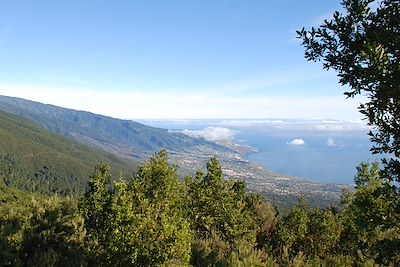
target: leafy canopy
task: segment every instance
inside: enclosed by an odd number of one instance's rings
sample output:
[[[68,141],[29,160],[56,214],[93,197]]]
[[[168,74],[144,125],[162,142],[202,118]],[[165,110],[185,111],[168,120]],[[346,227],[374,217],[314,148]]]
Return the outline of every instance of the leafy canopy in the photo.
[[[87,231],[91,257],[95,265],[114,266],[156,266],[177,264],[181,266],[187,265],[189,261],[190,245],[191,238],[189,224],[184,215],[183,206],[183,191],[174,167],[169,165],[166,151],[163,150],[141,165],[137,174],[128,182],[122,179],[112,184],[108,166],[103,164],[99,166],[89,180],[89,188],[80,204],[81,211],[84,218]]]
[[[332,20],[325,20],[321,26],[307,30],[303,29],[297,32],[299,38],[303,40],[306,59],[313,61],[322,61],[324,69],[332,69],[337,72],[340,84],[349,86],[349,90],[344,94],[348,97],[353,97],[360,94],[366,95],[370,101],[359,105],[359,110],[366,118],[373,129],[369,134],[374,145],[371,149],[373,153],[386,153],[391,155],[383,161],[385,166],[384,173],[389,179],[400,181],[400,56],[400,0],[388,0],[378,1],[378,6],[376,10],[371,7],[377,2],[373,0],[343,0],[342,4],[345,10],[343,14],[335,12]]]

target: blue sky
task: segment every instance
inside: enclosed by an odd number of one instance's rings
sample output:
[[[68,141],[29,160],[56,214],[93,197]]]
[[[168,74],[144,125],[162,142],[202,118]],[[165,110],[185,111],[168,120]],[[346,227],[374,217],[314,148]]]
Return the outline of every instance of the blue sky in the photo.
[[[103,1],[99,0],[73,1],[1,1],[0,8],[0,94],[21,97],[71,108],[85,110],[121,118],[305,118],[360,119],[356,108],[360,99],[346,100],[334,73],[322,70],[321,65],[306,61],[303,56],[304,50],[295,36],[295,28],[316,26],[336,10],[340,9],[339,0],[326,1],[316,0],[294,1],[211,0],[195,1]]]

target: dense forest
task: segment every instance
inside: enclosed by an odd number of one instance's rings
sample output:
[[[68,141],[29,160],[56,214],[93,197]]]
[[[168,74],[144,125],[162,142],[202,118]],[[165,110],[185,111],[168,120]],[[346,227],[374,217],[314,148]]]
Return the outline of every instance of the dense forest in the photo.
[[[46,197],[41,194],[21,191],[2,183],[0,204],[0,264],[7,266],[250,266],[372,266],[376,264],[397,266],[400,262],[400,231],[399,227],[400,213],[392,203],[397,193],[391,182],[381,178],[377,164],[372,165],[362,164],[358,169],[355,192],[348,192],[344,194],[341,208],[311,209],[303,199],[284,216],[278,214],[273,206],[254,194],[246,192],[244,181],[223,180],[221,166],[216,158],[211,158],[207,163],[207,171],[203,173],[199,171],[192,177],[188,176],[183,182],[179,180],[175,167],[169,165],[166,151],[161,151],[140,166],[138,172],[128,179],[112,177],[107,164],[99,164],[90,177],[86,193],[79,199],[68,197],[54,196]]]
[[[69,196],[80,197],[85,191],[88,177],[95,167],[97,162],[109,162],[112,166],[111,172],[116,176],[121,172],[129,174],[137,169],[137,164],[121,159],[110,153],[84,145],[76,141],[52,133],[36,125],[32,122],[28,120],[12,114],[0,111],[0,174],[5,185],[9,185],[19,189],[31,191],[47,195],[56,194],[64,196]]]
[[[387,156],[381,163],[367,164],[362,162],[357,168],[354,190],[343,192],[341,206],[322,209],[311,208],[303,198],[285,214],[279,213],[272,203],[267,202],[261,197],[246,190],[246,182],[224,179],[219,161],[213,156],[207,161],[205,172],[199,171],[180,181],[176,166],[169,164],[167,150],[161,150],[132,171],[132,175],[115,172],[115,164],[119,170],[125,168],[125,163],[98,151],[82,151],[76,143],[65,143],[51,134],[47,143],[61,142],[70,156],[65,158],[50,146],[45,151],[51,151],[38,166],[30,165],[35,161],[24,158],[30,150],[40,151],[44,148],[35,141],[39,130],[33,127],[30,133],[32,142],[25,144],[15,139],[13,149],[0,155],[0,265],[5,266],[309,266],[400,266],[400,79],[399,57],[400,37],[400,1],[382,0],[374,11],[369,7],[373,0],[342,0],[346,14],[335,13],[332,20],[326,21],[318,28],[298,32],[306,50],[305,57],[313,61],[322,61],[324,68],[337,70],[340,83],[351,88],[345,94],[349,97],[366,93],[368,101],[359,107],[372,129],[369,134],[373,143],[372,152]],[[112,165],[101,163],[92,171],[86,184],[75,168],[86,170],[85,160],[98,154]],[[0,112],[2,141],[13,136],[5,132],[10,128],[17,138],[19,128]],[[70,184],[56,181],[60,176],[52,168],[61,163]],[[57,188],[73,188],[77,183],[79,188],[70,191]],[[40,153],[32,154],[39,159]]]

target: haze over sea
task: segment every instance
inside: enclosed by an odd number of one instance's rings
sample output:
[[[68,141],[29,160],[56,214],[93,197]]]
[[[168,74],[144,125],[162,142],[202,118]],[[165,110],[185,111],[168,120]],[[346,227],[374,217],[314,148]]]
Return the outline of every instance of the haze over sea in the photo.
[[[283,174],[324,183],[339,183],[352,184],[357,167],[362,162],[373,162],[380,159],[369,151],[371,146],[367,134],[369,130],[363,121],[313,120],[215,120],[138,120],[147,125],[181,131],[195,137],[202,137],[211,141],[230,140],[236,143],[248,145],[258,149],[258,152],[247,155],[246,159],[251,162],[256,163],[270,170]]]

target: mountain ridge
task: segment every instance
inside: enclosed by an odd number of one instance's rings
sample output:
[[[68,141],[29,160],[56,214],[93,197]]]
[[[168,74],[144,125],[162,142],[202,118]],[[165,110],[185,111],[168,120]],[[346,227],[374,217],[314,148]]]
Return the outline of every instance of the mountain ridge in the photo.
[[[129,120],[118,119],[85,111],[80,111],[56,106],[14,97],[0,96],[0,110],[8,112],[28,119],[48,130],[54,133],[71,138],[94,147],[100,148],[112,153],[134,160],[143,159],[164,148],[173,153],[178,152],[184,152],[186,149],[204,145],[214,148],[217,150],[227,151],[229,148],[204,140],[190,137],[182,133],[173,133],[165,129],[147,126],[140,123]]]
[[[122,172],[129,174],[137,170],[137,164],[119,158],[113,154],[93,148],[73,140],[57,135],[38,126],[26,119],[0,110],[0,178],[7,184],[13,184],[20,188],[34,191],[36,190],[46,194],[53,193],[78,196],[84,191],[88,178],[95,166],[101,162],[108,163],[112,166],[112,172],[115,174]]]
[[[206,161],[212,156],[216,156],[223,167],[223,172],[226,178],[246,181],[248,190],[261,194],[268,200],[280,205],[294,205],[299,197],[305,197],[312,206],[325,207],[339,203],[343,189],[349,189],[347,185],[322,184],[275,173],[242,159],[242,150],[236,148],[235,144],[219,144],[200,139],[188,137],[182,133],[171,132],[166,129],[156,128],[131,121],[118,119],[83,111],[78,111],[18,98],[0,96],[0,110],[6,109],[31,120],[39,126],[79,142],[95,147],[136,162],[142,161],[162,149],[167,149],[171,161],[177,168],[178,173],[182,178],[202,169]]]

